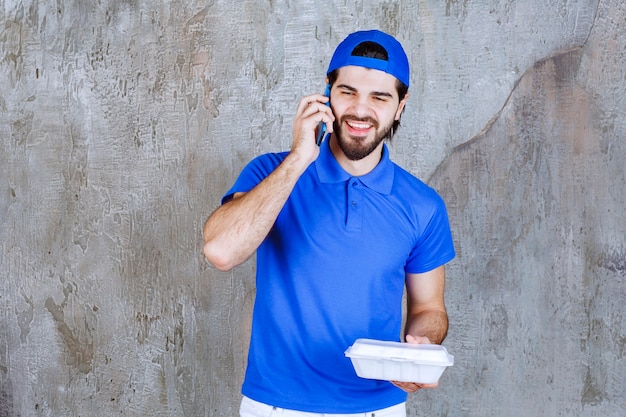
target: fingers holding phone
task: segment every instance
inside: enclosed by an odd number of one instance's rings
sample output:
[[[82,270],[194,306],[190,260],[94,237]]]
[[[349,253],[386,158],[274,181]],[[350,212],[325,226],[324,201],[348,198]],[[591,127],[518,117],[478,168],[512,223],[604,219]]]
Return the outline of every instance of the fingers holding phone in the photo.
[[[323,141],[327,139],[330,135],[332,131],[332,124],[330,130],[327,129],[326,123],[322,121],[318,124],[316,136],[316,143],[319,147]],[[327,100],[326,104],[330,109],[330,88],[332,87],[328,83],[323,94],[324,96],[328,97],[328,102]]]
[[[312,152],[317,156],[315,151],[320,143],[332,133],[332,128],[334,120],[334,116],[331,110],[328,96],[321,94],[314,94],[302,98],[297,108],[293,126],[293,141],[292,152],[302,150]]]

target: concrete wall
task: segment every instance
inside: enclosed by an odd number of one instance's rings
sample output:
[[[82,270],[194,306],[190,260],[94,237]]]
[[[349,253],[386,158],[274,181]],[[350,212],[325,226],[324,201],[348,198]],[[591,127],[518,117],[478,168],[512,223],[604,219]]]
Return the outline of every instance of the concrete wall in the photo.
[[[201,225],[244,164],[257,153],[288,149],[295,104],[301,95],[322,90],[327,62],[338,41],[355,29],[378,27],[397,35],[408,49],[413,68],[411,99],[391,151],[396,161],[440,190],[448,204],[459,256],[448,267],[447,301],[452,324],[446,345],[456,359],[436,390],[419,392],[409,398],[409,416],[623,416],[626,411],[625,313],[626,281],[626,6],[622,0],[360,1],[164,1],[4,1],[0,5],[0,416],[236,416],[254,291],[252,261],[226,274],[209,267],[201,256]]]

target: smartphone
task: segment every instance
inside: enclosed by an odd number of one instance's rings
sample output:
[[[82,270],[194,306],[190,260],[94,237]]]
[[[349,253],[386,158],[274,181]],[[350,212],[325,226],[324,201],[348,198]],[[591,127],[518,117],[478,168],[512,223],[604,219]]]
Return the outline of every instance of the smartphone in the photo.
[[[322,142],[330,136],[330,132],[327,132],[326,124],[325,122],[321,122],[318,124],[316,142],[317,146],[320,146]],[[330,97],[330,91],[331,87],[328,83],[323,94],[327,97]],[[329,101],[325,104],[330,107],[330,101]]]

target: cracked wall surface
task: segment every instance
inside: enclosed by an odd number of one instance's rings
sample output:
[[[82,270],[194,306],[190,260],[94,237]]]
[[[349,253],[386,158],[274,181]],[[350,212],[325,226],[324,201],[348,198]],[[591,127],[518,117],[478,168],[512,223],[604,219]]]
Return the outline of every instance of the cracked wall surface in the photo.
[[[621,0],[386,2],[364,1],[163,1],[39,2],[6,0],[0,10],[0,376],[0,416],[236,416],[254,294],[254,262],[248,262],[229,273],[218,272],[204,262],[201,252],[201,226],[245,163],[260,152],[288,150],[294,108],[300,96],[322,90],[329,55],[344,36],[357,29],[377,27],[395,34],[405,44],[412,66],[411,97],[391,149],[393,159],[440,191],[448,205],[458,256],[448,267],[447,302],[451,324],[446,346],[455,357],[455,365],[445,372],[439,388],[409,396],[409,416],[623,416],[626,405],[624,300],[626,296],[626,6]]]

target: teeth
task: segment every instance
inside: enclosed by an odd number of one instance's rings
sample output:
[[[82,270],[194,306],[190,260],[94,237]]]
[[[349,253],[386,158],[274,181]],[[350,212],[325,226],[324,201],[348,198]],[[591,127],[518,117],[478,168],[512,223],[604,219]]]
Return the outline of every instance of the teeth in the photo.
[[[368,129],[370,126],[371,125],[366,123],[352,122],[348,122],[349,125],[354,128],[359,129]]]

